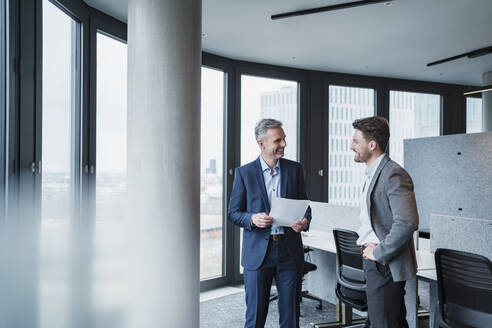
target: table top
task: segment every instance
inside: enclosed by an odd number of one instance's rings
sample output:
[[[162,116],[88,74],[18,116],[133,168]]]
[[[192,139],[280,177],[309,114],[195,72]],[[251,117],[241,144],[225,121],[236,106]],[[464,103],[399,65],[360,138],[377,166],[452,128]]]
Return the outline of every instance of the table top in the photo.
[[[435,269],[431,270],[418,270],[417,275],[420,278],[429,279],[427,280],[432,280],[436,281],[437,279],[437,274]]]
[[[312,229],[307,232],[302,232],[303,245],[329,252],[336,253],[335,243],[332,231],[324,231]],[[435,267],[434,254],[427,250],[417,250],[416,253],[417,263],[419,272],[425,272],[424,275],[429,275],[433,271],[435,277]]]
[[[330,232],[312,229],[307,232],[302,232],[302,236],[303,244],[306,246],[334,253],[336,253],[336,248],[334,239],[333,234],[330,230]]]
[[[417,250],[416,252],[416,256],[417,260],[418,270],[435,270],[435,263],[434,254],[427,250]]]

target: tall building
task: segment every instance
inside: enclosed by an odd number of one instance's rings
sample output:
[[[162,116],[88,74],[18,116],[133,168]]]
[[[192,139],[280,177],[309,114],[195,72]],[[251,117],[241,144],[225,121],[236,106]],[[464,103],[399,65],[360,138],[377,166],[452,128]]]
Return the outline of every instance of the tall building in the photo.
[[[392,159],[403,166],[404,164],[404,157],[403,140],[407,139],[437,136],[440,134],[440,121],[441,97],[437,95],[396,91],[390,91],[390,131],[391,135],[390,139],[389,150]]]
[[[375,115],[374,110],[374,91],[370,89],[357,88],[338,86],[330,86],[329,99],[329,202],[336,205],[359,206],[363,180],[363,175],[366,168],[365,164],[355,163],[353,159],[354,155],[350,148],[353,133],[352,122],[356,119]],[[436,136],[440,134],[440,96],[436,95],[394,91],[390,91],[390,134],[389,153],[392,159],[403,166],[403,139]]]
[[[284,86],[277,90],[261,93],[260,108],[260,117],[265,118],[273,118],[279,120],[283,123],[283,128],[286,135],[287,146],[286,150],[285,157],[292,160],[297,160],[295,156],[298,145],[297,135],[298,123],[298,107],[297,96],[298,90],[297,86]]]
[[[356,119],[374,115],[374,90],[370,89],[336,86],[329,86],[329,128],[328,135],[329,143],[328,147],[329,159],[329,203],[336,205],[358,206],[362,187],[363,175],[365,168],[363,164],[354,162],[354,155],[350,148],[353,134],[352,122]]]

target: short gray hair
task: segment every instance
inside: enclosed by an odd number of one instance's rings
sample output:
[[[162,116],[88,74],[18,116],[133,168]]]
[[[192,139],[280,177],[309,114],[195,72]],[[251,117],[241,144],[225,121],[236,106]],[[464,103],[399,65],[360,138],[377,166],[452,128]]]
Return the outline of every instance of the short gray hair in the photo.
[[[274,119],[266,118],[268,119],[262,119],[256,123],[255,130],[255,136],[257,141],[262,140],[265,136],[269,128],[270,129],[277,128],[281,128],[282,126],[282,122]]]

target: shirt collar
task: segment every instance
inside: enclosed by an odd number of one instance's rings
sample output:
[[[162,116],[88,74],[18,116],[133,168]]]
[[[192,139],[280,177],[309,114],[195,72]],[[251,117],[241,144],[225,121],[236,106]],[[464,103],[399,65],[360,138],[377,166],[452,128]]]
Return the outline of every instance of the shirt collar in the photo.
[[[261,155],[260,156],[260,161],[261,167],[263,172],[267,170],[268,169],[270,173],[271,172],[269,167],[265,160],[263,159]],[[280,169],[280,159],[278,159],[274,168],[277,173]]]
[[[387,154],[383,153],[369,166],[366,169],[365,174],[367,177],[368,178],[372,178],[380,163],[385,156]]]

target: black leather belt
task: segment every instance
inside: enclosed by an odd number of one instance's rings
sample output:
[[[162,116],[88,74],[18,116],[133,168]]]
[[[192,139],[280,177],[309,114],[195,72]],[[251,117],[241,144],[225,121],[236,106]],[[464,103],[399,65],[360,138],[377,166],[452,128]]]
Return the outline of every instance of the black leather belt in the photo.
[[[284,234],[279,234],[277,235],[270,235],[270,240],[275,241],[279,241],[284,240]]]

